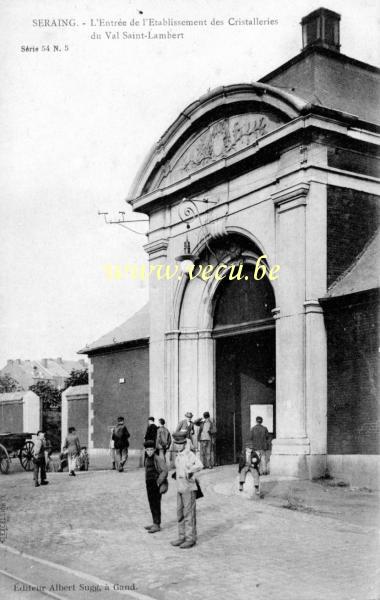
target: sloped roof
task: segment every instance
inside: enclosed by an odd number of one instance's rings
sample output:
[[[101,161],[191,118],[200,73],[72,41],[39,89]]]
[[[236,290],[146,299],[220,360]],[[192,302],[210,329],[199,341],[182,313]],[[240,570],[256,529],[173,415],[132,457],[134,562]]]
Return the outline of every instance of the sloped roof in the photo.
[[[369,242],[358,256],[354,262],[339,279],[335,281],[329,289],[325,297],[327,299],[379,288],[380,284],[378,261],[380,245],[380,228],[375,236]]]
[[[85,354],[103,348],[108,348],[118,346],[122,344],[136,340],[149,339],[150,332],[149,323],[149,303],[148,303],[123,323],[84,348],[79,351],[80,354]]]

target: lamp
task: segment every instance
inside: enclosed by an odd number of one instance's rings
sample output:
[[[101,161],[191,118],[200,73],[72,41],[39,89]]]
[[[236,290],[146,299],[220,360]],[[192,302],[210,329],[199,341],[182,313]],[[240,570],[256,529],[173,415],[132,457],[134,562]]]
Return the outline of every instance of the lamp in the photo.
[[[186,234],[186,238],[184,242],[184,253],[176,257],[175,256],[175,260],[180,263],[180,266],[183,273],[188,274],[194,267],[195,263],[199,257],[198,257],[191,253],[191,249],[190,244],[187,233]],[[191,227],[187,222],[187,230]]]
[[[199,258],[191,252],[190,242],[188,238],[188,231],[190,228],[189,220],[199,219],[200,227],[203,228],[204,226],[202,223],[200,214],[196,202],[217,204],[217,201],[205,198],[201,199],[193,199],[183,198],[178,211],[181,220],[186,223],[186,238],[184,242],[184,251],[182,255],[175,257],[175,260],[180,263],[180,265],[182,272],[188,274],[193,269],[196,262]]]

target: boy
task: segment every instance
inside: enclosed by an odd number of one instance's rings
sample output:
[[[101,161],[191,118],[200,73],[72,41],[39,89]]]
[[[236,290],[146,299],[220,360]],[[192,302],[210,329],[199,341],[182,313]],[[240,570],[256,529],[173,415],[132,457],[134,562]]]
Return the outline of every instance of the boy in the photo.
[[[243,488],[248,471],[250,471],[254,480],[255,492],[256,495],[260,495],[260,484],[259,469],[260,459],[258,455],[255,451],[248,447],[247,447],[244,454],[243,452],[239,461],[239,471],[240,475],[239,482],[239,491],[243,491]]]
[[[166,453],[169,449],[171,445],[171,435],[168,429],[166,428],[164,419],[160,417],[159,422],[159,426],[157,432],[156,447],[159,453],[160,458],[165,459]]]
[[[43,431],[37,431],[37,439],[34,445],[33,450],[34,474],[34,483],[35,487],[39,487],[40,485],[46,485],[49,483],[46,479],[46,461],[45,457],[46,449],[45,435]],[[38,481],[38,475],[40,471],[41,484]]]
[[[155,441],[151,440],[147,440],[144,444],[145,450],[145,463],[146,485],[148,499],[153,520],[153,524],[145,527],[149,533],[155,533],[161,531],[161,496],[167,489],[167,484],[168,468],[164,460],[159,457],[155,454]]]
[[[202,464],[191,449],[191,441],[187,437],[187,431],[173,433],[172,437],[175,443],[179,448],[175,461],[176,472],[171,476],[176,479],[177,489],[177,501],[178,539],[170,543],[173,546],[178,546],[182,549],[190,548],[196,544],[197,537],[196,522],[196,497],[197,487],[194,474],[203,468]]]

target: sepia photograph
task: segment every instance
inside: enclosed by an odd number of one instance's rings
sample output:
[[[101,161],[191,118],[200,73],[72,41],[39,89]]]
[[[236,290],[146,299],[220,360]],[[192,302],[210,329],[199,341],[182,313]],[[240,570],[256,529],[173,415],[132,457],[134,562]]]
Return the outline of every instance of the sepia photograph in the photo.
[[[345,600],[380,600],[379,556],[380,486],[379,333],[380,68],[380,9],[377,0],[265,0],[0,0],[1,137],[0,416],[0,597],[6,600],[118,600]]]

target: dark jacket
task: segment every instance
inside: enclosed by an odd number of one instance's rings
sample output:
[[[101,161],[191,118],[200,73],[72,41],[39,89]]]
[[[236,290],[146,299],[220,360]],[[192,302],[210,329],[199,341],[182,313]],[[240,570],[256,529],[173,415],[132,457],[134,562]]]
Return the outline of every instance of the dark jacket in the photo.
[[[67,434],[63,448],[67,449],[67,452],[69,456],[75,456],[80,454],[81,448],[80,442],[76,432],[72,433]]]
[[[154,424],[149,424],[146,431],[144,438],[145,441],[151,440],[154,442],[156,442],[157,430],[157,426]]]
[[[264,450],[264,451],[268,450],[269,444],[269,434],[268,429],[264,426],[260,424],[256,424],[250,431],[250,440],[252,444],[252,449],[255,450]]]
[[[189,425],[188,421],[185,419],[179,422],[176,429],[176,433],[182,431],[186,431],[187,433],[187,438],[191,438],[192,435],[194,435],[194,424],[191,420]]]
[[[172,440],[171,439],[171,435],[168,429],[164,426],[160,426],[157,430],[157,434],[156,447],[158,449],[168,450],[170,448]]]
[[[129,439],[130,435],[125,425],[117,425],[114,429],[112,436],[112,439],[114,442],[115,449],[123,449],[129,447]]]
[[[160,489],[160,493],[165,493],[168,488],[168,480],[167,482],[168,474],[168,467],[165,461],[159,457],[155,454],[153,455],[155,468],[157,472],[157,485]],[[146,468],[146,460],[147,456],[145,453],[144,464]]]

